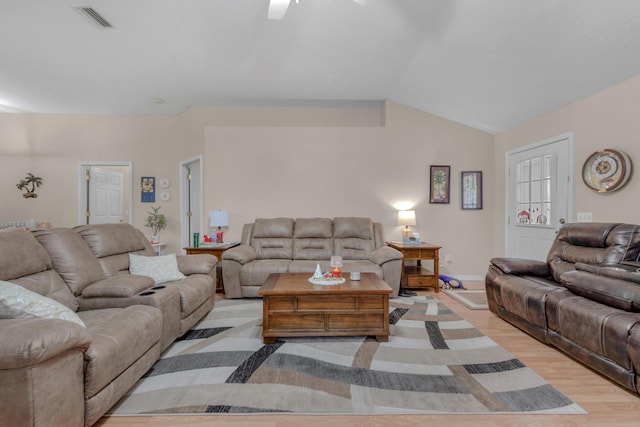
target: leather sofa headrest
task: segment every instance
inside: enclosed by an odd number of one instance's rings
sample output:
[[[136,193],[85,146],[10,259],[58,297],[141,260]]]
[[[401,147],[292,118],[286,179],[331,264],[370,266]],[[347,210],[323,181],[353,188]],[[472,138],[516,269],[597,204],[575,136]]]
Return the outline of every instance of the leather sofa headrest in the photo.
[[[29,231],[18,229],[4,229],[0,231],[0,280],[6,281],[37,273],[48,270],[52,268],[50,257],[45,248],[41,246],[33,235]]]

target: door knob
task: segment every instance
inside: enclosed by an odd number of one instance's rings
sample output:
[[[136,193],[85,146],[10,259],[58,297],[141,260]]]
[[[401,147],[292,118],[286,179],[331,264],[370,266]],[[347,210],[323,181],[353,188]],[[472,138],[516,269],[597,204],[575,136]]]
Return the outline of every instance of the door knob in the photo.
[[[565,218],[560,218],[559,221],[560,224],[565,224],[566,220]]]

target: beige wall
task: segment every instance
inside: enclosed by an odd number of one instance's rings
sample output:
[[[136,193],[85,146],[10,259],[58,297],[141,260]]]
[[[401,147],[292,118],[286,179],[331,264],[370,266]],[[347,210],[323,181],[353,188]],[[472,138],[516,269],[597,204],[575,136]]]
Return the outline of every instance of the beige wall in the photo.
[[[422,112],[422,119],[403,121],[400,126],[390,125],[405,107],[389,103],[386,116],[388,127],[228,127],[210,126],[206,128],[204,153],[205,173],[205,210],[224,209],[229,211],[231,224],[226,240],[238,240],[244,223],[259,217],[368,216],[384,224],[387,240],[401,239],[400,227],[396,225],[396,203],[406,201],[415,205],[418,225],[414,228],[423,239],[443,246],[441,255],[450,254],[452,262],[443,266],[444,274],[478,278],[486,271],[492,239],[493,197],[491,192],[485,193],[485,209],[476,211],[461,211],[460,206],[460,173],[464,170],[482,170],[490,183],[493,178],[493,136]],[[430,164],[451,164],[451,203],[447,205],[429,204],[428,170]]]
[[[488,256],[485,248],[492,243],[493,195],[485,190],[484,209],[480,211],[460,211],[459,175],[461,170],[483,170],[485,182],[493,180],[492,135],[393,103],[375,106],[292,108],[228,107],[201,106],[192,108],[179,116],[135,116],[0,114],[0,167],[2,171],[0,222],[26,219],[47,220],[55,226],[74,226],[77,222],[77,168],[80,161],[133,161],[133,209],[134,225],[149,234],[144,225],[144,218],[151,205],[140,203],[139,184],[141,175],[171,179],[171,201],[151,204],[162,206],[169,219],[169,228],[161,235],[168,244],[167,252],[179,252],[179,162],[202,154],[205,179],[204,214],[214,208],[230,209],[232,225],[227,237],[237,237],[241,222],[268,215],[308,216],[366,215],[386,224],[388,239],[400,238],[393,205],[396,201],[407,200],[416,203],[418,229],[426,240],[443,245],[442,254],[450,254],[453,261],[443,270],[451,275],[479,276],[485,273]],[[451,205],[430,205],[428,201],[428,164],[450,164],[452,168]],[[28,171],[43,177],[45,182],[36,199],[25,200],[14,186]],[[282,191],[269,195],[251,188],[251,183],[280,185]],[[303,179],[314,161],[322,165],[311,179]],[[337,163],[328,161],[332,152],[340,152]],[[316,208],[309,200],[329,199]]]
[[[169,252],[179,252],[179,162],[204,154],[205,186],[204,211],[220,207],[231,210],[232,224],[228,237],[237,237],[240,223],[257,217],[276,214],[293,216],[354,214],[368,215],[386,224],[388,238],[399,238],[399,229],[395,224],[393,202],[406,199],[417,204],[418,228],[424,239],[443,245],[442,255],[450,254],[453,262],[444,269],[451,275],[474,276],[485,274],[487,259],[504,253],[504,164],[505,152],[573,130],[575,139],[574,212],[594,212],[594,221],[620,221],[637,223],[636,198],[640,184],[634,175],[625,189],[613,194],[596,194],[585,187],[579,174],[586,156],[600,148],[624,149],[637,164],[640,156],[638,108],[640,76],[620,84],[494,136],[390,101],[378,106],[283,108],[196,106],[179,116],[139,116],[0,114],[0,168],[2,172],[0,222],[32,219],[49,221],[55,226],[77,225],[77,168],[80,161],[133,161],[134,225],[147,232],[142,224],[150,205],[139,203],[139,181],[141,176],[168,177],[172,182],[170,203],[160,202],[169,218],[169,229],[164,232]],[[460,171],[482,169],[484,176],[484,209],[480,211],[460,210]],[[428,204],[428,165],[451,164],[451,205]],[[36,199],[26,200],[14,186],[29,171],[45,179]],[[304,179],[313,164],[321,164],[323,169],[313,167],[312,179]],[[324,204],[325,199],[340,201],[338,205]],[[263,187],[261,192],[251,191],[251,185]],[[330,161],[334,152],[341,153],[335,162]],[[225,162],[215,162],[222,152]]]
[[[575,221],[576,212],[592,212],[594,222],[627,222],[636,224],[640,222],[637,211],[640,186],[637,170],[626,187],[619,191],[609,194],[600,194],[588,189],[583,183],[581,175],[584,162],[591,153],[599,149],[610,148],[625,151],[635,163],[636,168],[640,166],[640,145],[637,140],[640,133],[640,122],[638,115],[640,104],[640,77],[636,77],[559,109],[543,115],[497,135],[495,139],[495,156],[494,161],[496,168],[494,186],[496,190],[494,254],[504,255],[504,204],[505,180],[504,171],[505,153],[510,150],[550,138],[570,131],[574,132],[574,199],[572,220]]]
[[[16,221],[33,218],[39,221],[48,221],[55,227],[67,227],[77,225],[77,195],[78,163],[84,161],[107,162],[133,162],[133,224],[147,233],[148,229],[144,228],[144,218],[151,205],[140,203],[140,176],[166,177],[177,183],[178,133],[178,118],[169,116],[48,115],[36,114],[0,114],[0,169],[2,173],[0,221]],[[40,188],[36,199],[24,199],[14,185],[29,172],[44,178],[44,185]],[[173,235],[178,233],[178,203],[175,198],[167,204],[157,201],[154,206],[162,204],[169,218],[169,226],[165,233],[170,242]]]

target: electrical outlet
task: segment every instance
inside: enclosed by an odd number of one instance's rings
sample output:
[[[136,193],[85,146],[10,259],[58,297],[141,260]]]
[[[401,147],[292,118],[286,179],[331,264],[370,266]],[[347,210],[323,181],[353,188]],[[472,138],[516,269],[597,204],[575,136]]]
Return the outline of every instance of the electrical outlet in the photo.
[[[446,263],[450,263],[452,262],[451,257],[448,253],[446,256],[445,254],[445,261]]]
[[[578,212],[577,215],[577,222],[593,222],[593,216],[592,212]]]

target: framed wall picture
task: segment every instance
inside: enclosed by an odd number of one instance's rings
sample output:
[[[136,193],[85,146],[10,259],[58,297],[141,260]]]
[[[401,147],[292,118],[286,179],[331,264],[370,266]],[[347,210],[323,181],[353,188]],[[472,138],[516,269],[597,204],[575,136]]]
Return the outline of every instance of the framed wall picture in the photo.
[[[141,202],[146,203],[155,203],[155,177],[141,177]]]
[[[430,203],[435,203],[448,204],[450,201],[450,166],[446,165],[430,165]]]
[[[482,209],[482,171],[463,171],[461,174],[461,193],[462,197],[461,204],[463,210],[473,210]]]

